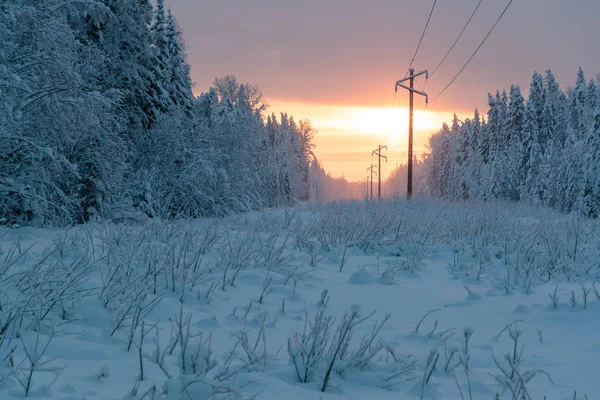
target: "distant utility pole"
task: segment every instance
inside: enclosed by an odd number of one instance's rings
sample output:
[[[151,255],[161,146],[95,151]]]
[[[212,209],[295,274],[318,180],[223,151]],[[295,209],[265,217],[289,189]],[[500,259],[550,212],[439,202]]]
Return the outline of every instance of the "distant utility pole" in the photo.
[[[366,194],[365,199],[368,200],[369,200],[369,177],[368,175],[366,179],[365,194]]]
[[[428,102],[428,97],[427,93],[414,89],[414,78],[424,74],[426,75],[426,79],[428,79],[428,71],[426,70],[419,72],[415,74],[413,68],[410,68],[408,77],[397,81],[395,85],[395,91],[397,92],[399,86],[409,91],[409,126],[408,149],[408,168],[407,191],[407,199],[411,199],[412,195],[413,165],[413,98],[414,92],[426,97],[426,105]],[[402,84],[402,83],[408,80],[410,81],[410,86],[408,87]]]
[[[388,146],[384,145],[385,146],[379,145],[377,149],[372,152],[372,155],[377,155],[378,157],[378,200],[381,196],[381,159],[382,157],[386,159],[387,161],[387,157],[381,154],[381,150],[386,149],[387,151],[387,147]]]
[[[377,174],[374,169],[376,165],[372,164],[371,165],[367,170],[369,173],[370,171],[370,198],[373,199],[373,175],[374,173]]]

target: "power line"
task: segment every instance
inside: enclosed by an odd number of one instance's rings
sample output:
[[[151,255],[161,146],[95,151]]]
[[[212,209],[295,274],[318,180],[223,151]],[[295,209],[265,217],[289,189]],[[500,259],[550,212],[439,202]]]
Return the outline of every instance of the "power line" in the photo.
[[[426,32],[432,16],[434,10],[437,2],[437,0],[434,0],[434,2],[428,17],[426,24],[419,41],[416,49],[409,66],[406,72],[404,77],[406,78],[410,69],[413,65],[415,59],[419,50]]]
[[[474,10],[467,21],[465,25],[454,42],[449,49],[442,59],[429,76],[430,79],[445,61],[456,45],[460,39],[473,18],[478,10],[483,0],[479,0],[479,1]],[[420,107],[421,98],[419,98],[416,109]],[[429,79],[425,81],[424,87],[426,87]],[[425,90],[422,88],[423,92]]]
[[[453,83],[464,70],[480,49],[486,41],[491,34],[494,29],[502,18],[514,0],[510,0],[500,16],[489,31],[475,51],[456,75],[440,93],[433,98],[429,103],[431,103],[443,94]]]
[[[424,89],[429,81],[430,80],[426,80],[422,88],[420,84],[419,84],[417,80],[414,80],[423,92],[426,90]],[[418,100],[415,109],[415,114],[419,109],[420,104],[422,97],[422,95]],[[427,108],[427,105],[426,106]]]
[[[418,90],[414,88],[414,84],[415,78],[424,74],[428,76],[427,70],[416,73],[413,68],[410,68],[410,76],[406,78],[397,81],[395,85],[395,91],[400,87],[409,90],[409,125],[408,134],[409,134],[408,141],[408,166],[407,195],[407,199],[410,200],[412,196],[412,183],[413,171],[412,167],[413,145],[413,118],[414,114],[413,110],[414,94],[416,93],[427,98],[428,97],[427,93]],[[403,83],[409,80],[409,86],[405,86]]]
[[[414,83],[416,83],[418,87],[419,87],[421,91],[424,91],[423,87],[421,86],[419,82],[418,82],[415,78]]]
[[[414,53],[409,66],[405,74],[404,78],[406,78],[413,65],[427,30],[436,5],[438,0],[434,0],[432,7],[429,14],[423,31],[420,38],[417,46]],[[396,99],[397,91],[396,89],[392,106],[393,111]],[[402,136],[397,146],[399,146],[402,140],[407,132],[405,132]],[[386,142],[387,140],[387,133],[383,141]],[[378,152],[381,154],[381,144]],[[387,157],[386,160],[386,165],[385,170],[387,170]],[[379,160],[379,167],[381,167],[381,163]],[[378,177],[381,179],[381,176]],[[374,153],[373,151],[372,157]]]
[[[373,150],[372,155],[377,155],[378,157],[378,174],[377,172],[378,178],[378,200],[381,196],[381,179],[382,175],[381,170],[381,159],[382,157],[387,160],[387,156],[380,154],[383,149],[387,150],[387,145],[381,146],[383,145],[379,145],[377,150]]]
[[[423,40],[427,30],[434,10],[438,0],[434,0],[433,4],[427,19],[424,29],[422,33],[416,49],[409,66],[405,74],[404,79],[407,76],[415,60]],[[395,105],[396,99],[397,91],[395,91],[392,107],[391,109],[393,110]],[[384,143],[387,142],[387,132],[384,138]],[[402,136],[400,142],[407,133],[406,131]],[[391,133],[392,128],[389,132]]]
[[[480,6],[483,1],[484,0],[479,0],[479,1],[470,17],[469,18],[465,25],[456,39],[452,45],[442,59],[429,76],[431,78],[445,61],[448,56],[452,51],[460,39],[473,18]]]
[[[403,141],[405,136],[406,136],[408,132],[408,128],[407,128],[400,137],[399,141],[398,142],[394,148],[393,151],[398,150],[401,145],[402,145],[402,141]]]

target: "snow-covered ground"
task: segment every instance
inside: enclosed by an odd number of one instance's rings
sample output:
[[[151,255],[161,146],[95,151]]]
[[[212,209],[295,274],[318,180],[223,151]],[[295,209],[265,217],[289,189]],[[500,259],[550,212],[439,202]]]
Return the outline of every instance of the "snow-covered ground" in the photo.
[[[24,228],[2,229],[0,264],[0,399],[29,397],[59,399],[205,399],[209,398],[308,399],[486,399],[501,398],[550,399],[597,398],[600,394],[600,283],[600,226],[599,222],[510,204],[492,204],[383,201],[379,203],[333,203],[234,216],[224,219],[138,224],[94,224],[62,230]]]

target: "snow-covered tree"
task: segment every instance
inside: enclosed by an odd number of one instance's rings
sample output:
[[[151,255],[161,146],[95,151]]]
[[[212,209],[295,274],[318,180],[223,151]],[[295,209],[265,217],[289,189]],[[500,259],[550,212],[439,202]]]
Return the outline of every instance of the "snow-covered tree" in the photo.
[[[190,75],[190,67],[187,63],[182,42],[181,33],[174,17],[169,8],[166,22],[167,30],[168,67],[170,75],[169,89],[173,103],[178,106],[189,111],[193,107],[192,83]]]
[[[455,116],[450,130],[445,123],[440,132],[430,138],[429,147],[430,151],[425,157],[429,193],[440,197],[519,200],[537,204],[542,204],[568,212],[574,210],[596,217],[600,216],[600,192],[598,178],[600,174],[600,153],[599,90],[594,80],[586,81],[583,72],[579,68],[575,87],[564,92],[560,88],[550,69],[545,74],[545,80],[536,71],[533,75],[528,100],[524,99],[518,86],[512,85],[508,98],[504,91],[497,91],[495,95],[488,95],[488,115],[486,124],[476,109],[473,119],[467,119],[461,124]]]
[[[271,131],[264,118],[267,106],[258,87],[228,77],[216,80],[213,88],[196,100],[191,91],[190,68],[186,61],[182,35],[173,16],[161,0],[154,11],[148,0],[96,0],[57,2],[53,0],[6,0],[0,4],[0,190],[0,224],[69,224],[103,218],[155,217],[217,215],[310,199],[313,128],[308,121],[296,122],[286,115],[286,129],[278,127],[274,141],[269,137]]]

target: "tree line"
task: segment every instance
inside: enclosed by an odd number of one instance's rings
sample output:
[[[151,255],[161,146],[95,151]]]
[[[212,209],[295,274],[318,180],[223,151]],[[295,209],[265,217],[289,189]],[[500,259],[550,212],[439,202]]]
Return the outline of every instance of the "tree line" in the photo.
[[[598,217],[600,213],[600,88],[594,79],[587,81],[583,71],[578,70],[575,86],[562,90],[551,71],[546,71],[544,75],[534,72],[528,96],[525,100],[519,85],[512,85],[508,93],[504,90],[488,95],[487,120],[476,109],[473,117],[461,121],[455,116],[450,126],[444,124],[441,130],[429,139],[429,150],[424,159],[426,184],[422,192],[448,199],[502,199],[512,201],[520,201],[547,206],[566,212],[577,211],[591,217]]]
[[[267,115],[267,105],[259,88],[251,84],[240,82],[233,76],[216,79],[211,89],[196,98],[192,93],[192,82],[181,31],[174,17],[161,0],[153,7],[149,0],[5,0],[0,3],[0,193],[0,223],[55,224],[80,223],[101,218],[180,217],[218,216],[231,212],[283,205],[323,196],[328,178],[312,153],[315,130],[307,120],[296,121],[289,115]]]

